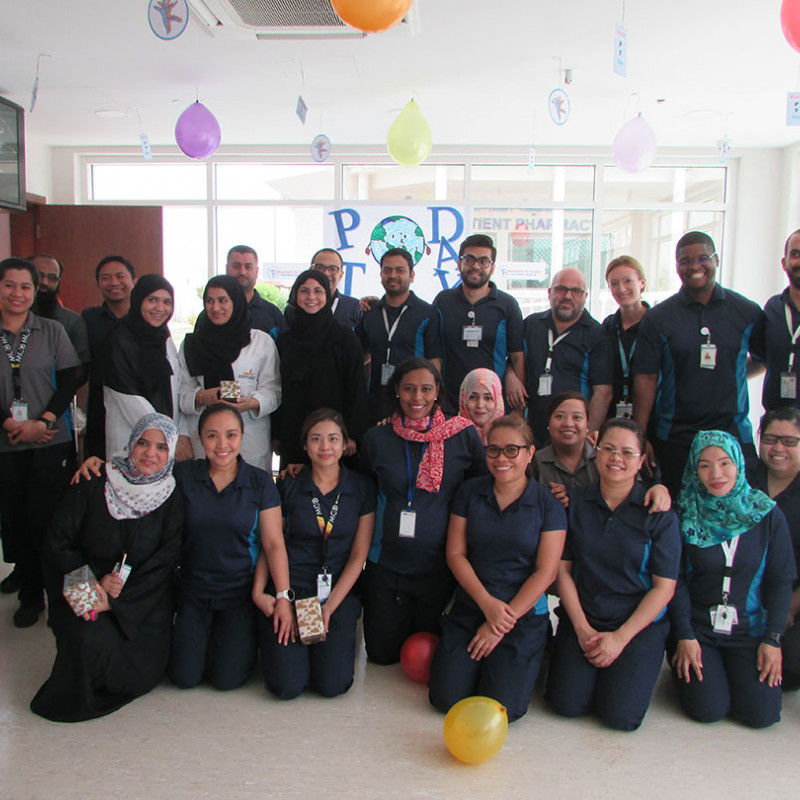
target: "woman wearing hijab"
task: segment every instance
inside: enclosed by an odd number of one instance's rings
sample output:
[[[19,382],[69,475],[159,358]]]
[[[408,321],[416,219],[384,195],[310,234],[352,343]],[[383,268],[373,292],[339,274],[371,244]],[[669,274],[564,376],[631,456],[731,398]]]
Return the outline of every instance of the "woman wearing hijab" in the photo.
[[[472,421],[480,435],[482,443],[486,446],[489,428],[495,419],[503,416],[505,412],[501,381],[495,372],[486,368],[478,368],[469,372],[465,377],[461,385],[459,395],[459,415]]]
[[[173,612],[171,575],[180,553],[184,516],[183,499],[172,475],[177,434],[173,421],[159,413],[143,416],[130,433],[127,449],[116,453],[104,467],[105,477],[94,476],[70,489],[56,515],[45,547],[44,558],[49,597],[49,614],[58,649],[52,673],[31,702],[32,711],[50,720],[68,722],[85,720],[111,713],[132,700],[150,691],[159,681],[168,661]],[[77,616],[62,595],[64,574],[88,564],[98,581],[99,600],[92,614]]]
[[[180,351],[180,410],[187,416],[195,458],[204,458],[204,450],[197,429],[197,419],[204,408],[222,401],[239,411],[244,423],[242,454],[247,463],[265,470],[270,470],[271,443],[270,414],[280,405],[281,395],[278,352],[272,338],[264,332],[251,327],[250,315],[243,289],[236,279],[228,275],[214,277],[208,281],[203,294],[204,309],[198,317],[194,332],[186,335]],[[239,397],[227,397],[221,390],[222,381],[236,381]]]
[[[352,456],[364,432],[369,418],[362,350],[356,335],[334,318],[331,308],[332,296],[327,275],[311,268],[299,275],[291,290],[289,302],[295,309],[291,327],[279,336],[278,343],[283,400],[274,420],[274,434],[279,444],[282,465],[306,462],[301,434],[304,421],[310,413],[320,408],[331,408],[341,413],[350,436],[344,456]]]
[[[159,274],[147,274],[140,278],[131,293],[131,302],[129,314],[109,335],[103,348],[102,367],[104,383],[104,402],[106,410],[106,451],[109,458],[127,444],[129,431],[143,415],[150,413],[161,413],[177,422],[179,377],[178,355],[167,325],[173,313],[174,293],[171,284]]]
[[[676,645],[672,661],[679,688],[679,698],[684,711],[696,721],[713,722],[731,714],[748,726],[762,728],[780,720],[782,667],[781,646],[796,572],[788,528],[783,514],[771,498],[747,484],[741,447],[734,437],[719,431],[701,431],[695,436],[683,478],[683,487],[676,503],[684,545],[684,576],[669,607]]]

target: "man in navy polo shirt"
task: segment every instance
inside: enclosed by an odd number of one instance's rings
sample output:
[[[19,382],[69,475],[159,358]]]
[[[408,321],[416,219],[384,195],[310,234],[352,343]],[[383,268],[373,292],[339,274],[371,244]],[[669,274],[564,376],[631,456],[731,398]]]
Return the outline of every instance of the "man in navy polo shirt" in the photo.
[[[495,268],[496,249],[491,238],[483,234],[473,234],[462,241],[459,251],[459,270],[462,283],[454,288],[441,291],[433,302],[441,314],[444,345],[444,371],[443,378],[446,390],[446,410],[452,413],[457,411],[460,386],[467,373],[481,367],[493,370],[501,377],[506,376],[506,392],[509,406],[524,408],[524,397],[520,382],[524,380],[524,361],[522,337],[522,316],[516,298],[500,290],[490,280]],[[507,376],[506,371],[508,360],[511,364]]]
[[[442,342],[439,312],[432,305],[419,299],[409,288],[414,278],[414,264],[411,255],[401,248],[391,248],[381,258],[381,281],[386,293],[361,319],[356,330],[365,354],[365,365],[369,365],[369,381],[368,394],[373,423],[383,416],[381,406],[382,395],[396,366],[411,357],[426,357],[441,371]]]
[[[633,418],[646,428],[662,471],[662,481],[674,498],[680,489],[683,471],[695,433],[700,430],[721,430],[738,437],[747,458],[755,458],[752,430],[748,417],[749,409],[747,378],[763,369],[759,363],[751,364],[748,357],[753,331],[761,316],[761,309],[750,300],[716,283],[716,272],[719,263],[713,240],[706,233],[694,231],[685,234],[676,246],[677,271],[683,285],[676,294],[656,305],[643,318],[631,370],[634,375]]]
[[[781,265],[790,283],[783,292],[770,298],[765,305],[763,315],[753,335],[753,352],[766,363],[767,369],[762,392],[762,405],[766,412],[782,406],[800,407],[800,389],[797,376],[800,371],[800,230],[796,230],[787,239]]]
[[[602,327],[584,308],[587,294],[585,277],[578,269],[566,268],[553,275],[548,293],[551,309],[529,315],[523,323],[528,421],[533,430],[536,445],[541,446],[549,438],[547,428],[548,422],[547,411],[554,395],[570,390],[581,392],[589,401],[589,431],[597,431],[606,416],[613,393],[614,373],[614,355],[611,341],[604,333]]]
[[[286,327],[286,322],[283,315],[276,305],[264,299],[255,291],[255,287],[259,273],[257,252],[252,248],[246,245],[237,245],[229,250],[226,263],[226,274],[236,278],[244,290],[250,313],[252,327],[267,333],[275,340]]]

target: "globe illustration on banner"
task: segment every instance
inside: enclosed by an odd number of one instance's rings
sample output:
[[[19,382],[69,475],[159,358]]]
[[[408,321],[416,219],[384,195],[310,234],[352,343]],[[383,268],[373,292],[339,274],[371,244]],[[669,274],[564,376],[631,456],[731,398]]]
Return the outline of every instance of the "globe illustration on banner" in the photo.
[[[392,248],[401,248],[406,250],[411,256],[415,266],[423,256],[431,252],[426,243],[422,229],[414,220],[404,216],[390,216],[382,220],[375,227],[370,236],[370,243],[365,252],[372,255],[379,264],[382,257],[386,251]]]

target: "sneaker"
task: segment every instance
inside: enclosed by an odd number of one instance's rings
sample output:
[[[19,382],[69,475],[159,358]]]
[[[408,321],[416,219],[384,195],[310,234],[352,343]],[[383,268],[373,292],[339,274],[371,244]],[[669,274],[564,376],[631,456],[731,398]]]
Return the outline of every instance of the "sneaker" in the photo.
[[[0,583],[0,593],[5,594],[13,594],[19,591],[20,587],[19,576],[15,567]]]
[[[44,609],[42,605],[21,605],[14,614],[13,619],[14,626],[18,628],[25,628],[33,626],[38,622],[39,616]]]

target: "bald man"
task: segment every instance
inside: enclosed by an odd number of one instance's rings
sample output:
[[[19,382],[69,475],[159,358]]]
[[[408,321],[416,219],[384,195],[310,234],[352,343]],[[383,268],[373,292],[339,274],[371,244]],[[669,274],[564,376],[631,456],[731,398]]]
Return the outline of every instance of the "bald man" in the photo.
[[[568,268],[553,274],[548,294],[551,309],[528,316],[523,323],[528,421],[534,432],[536,445],[541,446],[549,439],[547,411],[554,395],[571,390],[581,392],[589,402],[589,431],[596,431],[606,416],[613,393],[614,363],[611,339],[604,335],[602,327],[584,308],[588,294],[584,275],[578,269]]]

